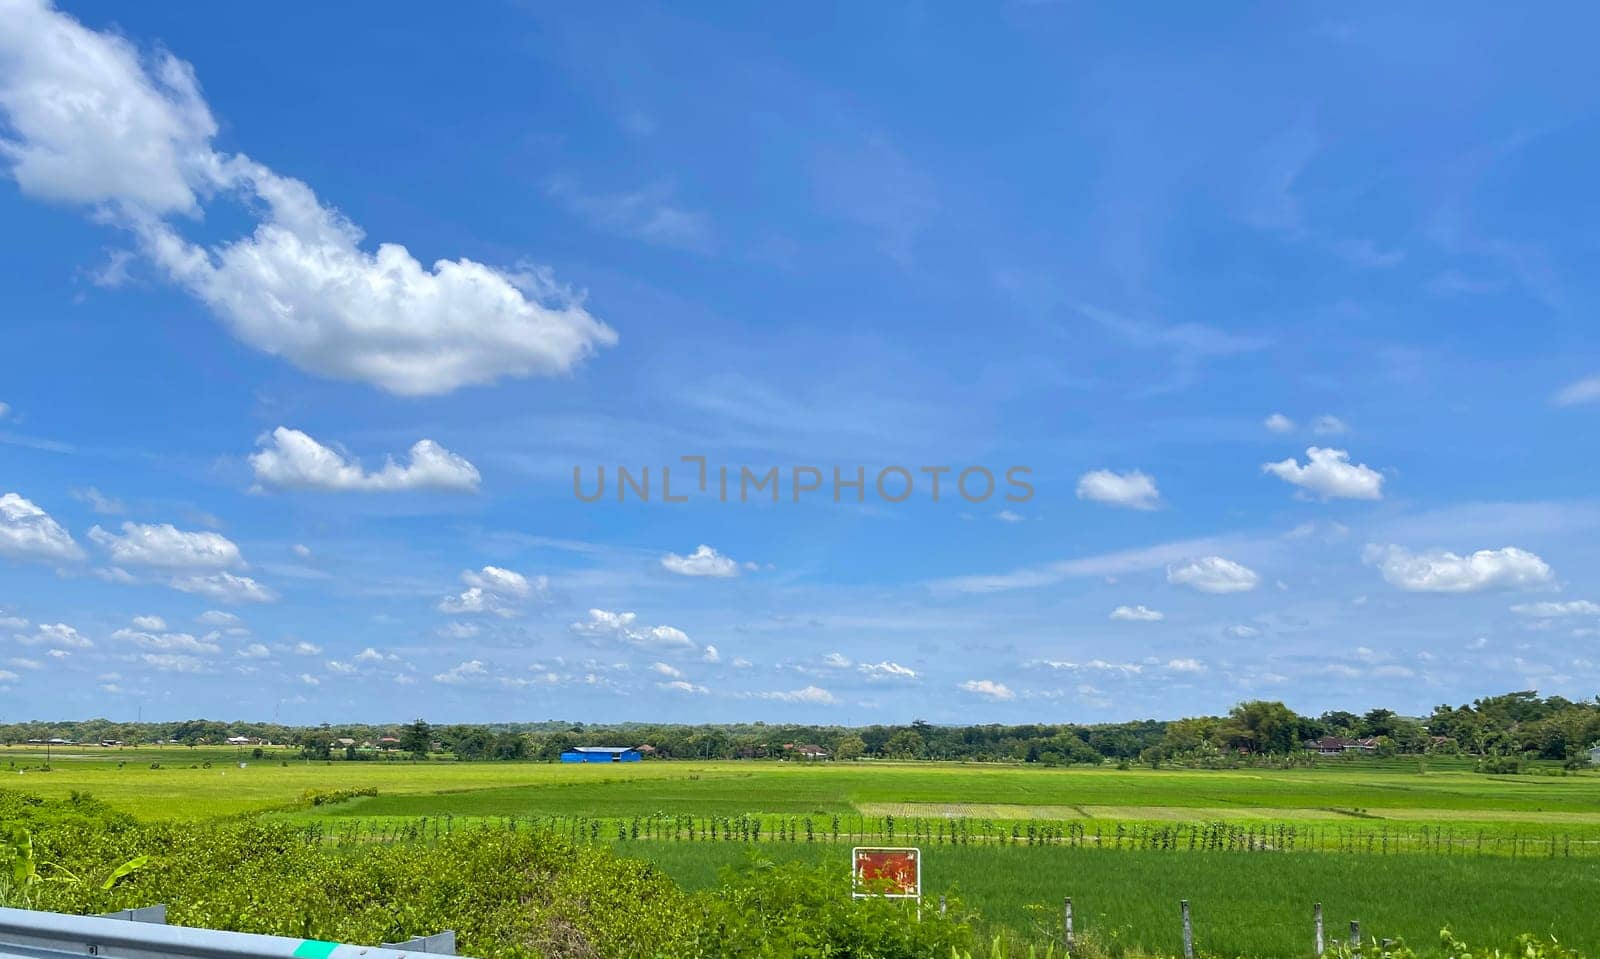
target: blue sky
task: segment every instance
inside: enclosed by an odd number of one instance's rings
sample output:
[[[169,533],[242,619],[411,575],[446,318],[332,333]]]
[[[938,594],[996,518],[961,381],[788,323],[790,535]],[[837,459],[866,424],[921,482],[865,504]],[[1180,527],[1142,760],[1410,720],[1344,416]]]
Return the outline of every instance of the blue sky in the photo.
[[[515,720],[1089,721],[1216,711],[1244,698],[1281,698],[1303,711],[1383,705],[1414,711],[1517,687],[1588,698],[1600,679],[1600,499],[1593,484],[1600,383],[1592,166],[1600,134],[1591,9],[1537,19],[1503,7],[1122,8],[1023,2],[955,12],[927,5],[561,9],[484,3],[450,13],[404,4],[375,24],[360,8],[0,3],[0,665],[0,717]],[[661,467],[681,492],[698,467],[780,471],[780,499],[660,501]],[[578,501],[572,483],[621,467],[653,471],[652,501]],[[970,466],[997,476],[996,494],[972,503],[948,485]],[[825,484],[793,500],[793,469],[809,465]],[[832,469],[868,482],[833,501]],[[1033,495],[1007,501],[1014,466]]]

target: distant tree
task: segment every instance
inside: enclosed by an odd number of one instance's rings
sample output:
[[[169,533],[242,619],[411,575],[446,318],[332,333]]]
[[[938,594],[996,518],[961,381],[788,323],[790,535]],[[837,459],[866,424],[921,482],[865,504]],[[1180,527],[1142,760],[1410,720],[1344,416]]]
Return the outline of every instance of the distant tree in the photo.
[[[425,759],[430,752],[432,737],[432,727],[422,719],[418,717],[414,722],[403,728],[398,738],[400,749],[410,754],[416,759]]]
[[[863,739],[857,735],[847,735],[839,739],[834,750],[834,757],[839,760],[850,760],[859,759],[865,752],[866,747]]]

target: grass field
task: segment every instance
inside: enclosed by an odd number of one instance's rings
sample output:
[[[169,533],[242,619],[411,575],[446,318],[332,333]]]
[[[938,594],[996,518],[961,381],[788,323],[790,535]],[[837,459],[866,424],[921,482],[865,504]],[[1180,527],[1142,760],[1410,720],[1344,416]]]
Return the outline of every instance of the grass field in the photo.
[[[1037,848],[945,847],[924,850],[925,885],[931,893],[952,892],[991,922],[1015,930],[1032,930],[1040,937],[1060,935],[1062,897],[1073,896],[1076,930],[1095,938],[1165,955],[1181,955],[1179,900],[1190,900],[1198,949],[1211,954],[1250,956],[1308,955],[1312,952],[1312,903],[1322,902],[1329,937],[1345,938],[1351,919],[1359,920],[1365,936],[1402,938],[1417,946],[1432,947],[1442,926],[1448,926],[1469,943],[1506,943],[1520,931],[1548,934],[1591,953],[1600,945],[1600,914],[1586,905],[1600,897],[1600,861],[1569,862],[1554,870],[1548,861],[1396,856],[1387,857],[1228,853],[1188,856],[1154,852]],[[764,846],[755,851],[728,844],[619,843],[626,854],[650,859],[688,888],[713,885],[721,868],[747,863],[751,857],[834,861],[847,869],[847,851],[822,845]]]
[[[283,816],[355,843],[404,837],[407,823],[499,819],[553,822],[571,835],[608,843],[632,829],[638,838],[616,844],[628,855],[651,859],[686,886],[708,885],[721,867],[750,858],[833,858],[843,867],[848,843],[883,840],[892,817],[896,840],[925,848],[929,889],[953,889],[994,927],[1054,930],[1062,895],[1074,896],[1081,927],[1108,941],[1170,951],[1177,949],[1177,900],[1194,904],[1197,934],[1205,950],[1246,955],[1297,954],[1309,945],[1311,903],[1324,902],[1331,936],[1357,917],[1368,932],[1429,944],[1446,923],[1470,940],[1503,942],[1520,930],[1550,933],[1591,953],[1600,952],[1600,916],[1589,906],[1600,894],[1600,775],[1484,777],[1457,763],[1378,762],[1311,768],[1214,771],[872,763],[850,764],[656,762],[598,766],[521,763],[305,762],[274,751],[258,761],[229,748],[55,751],[46,772],[36,750],[0,749],[0,785],[57,798],[84,791],[145,819],[181,819],[244,814]],[[1204,823],[1237,823],[1257,852],[1192,851]],[[706,841],[707,826],[737,818],[762,820],[759,842]],[[305,790],[370,787],[379,795],[314,808],[301,801]],[[950,845],[947,825],[957,819],[980,834],[967,845]],[[665,841],[686,817],[697,822],[699,841]],[[1052,838],[1036,846],[1017,837],[1039,824]],[[818,842],[794,832],[810,819]],[[1284,829],[1301,838],[1284,844]]]

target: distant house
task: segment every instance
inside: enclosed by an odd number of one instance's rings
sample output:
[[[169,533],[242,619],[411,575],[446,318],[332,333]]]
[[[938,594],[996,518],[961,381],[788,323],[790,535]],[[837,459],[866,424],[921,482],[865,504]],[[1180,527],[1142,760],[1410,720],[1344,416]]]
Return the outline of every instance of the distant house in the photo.
[[[1596,745],[1588,750],[1589,763],[1596,766],[1600,766],[1600,745]]]
[[[342,747],[352,747],[356,745],[356,740],[349,737],[341,737],[334,740],[335,745]]]
[[[1305,743],[1308,749],[1321,755],[1333,755],[1351,752],[1374,752],[1377,748],[1377,742],[1376,738],[1351,739],[1329,735]]]
[[[631,747],[586,746],[571,748],[561,754],[561,763],[600,763],[637,762],[642,759],[640,751]]]
[[[830,753],[824,748],[817,745],[806,744],[797,746],[793,749],[793,753],[804,759],[813,760],[827,759]]]
[[[391,736],[384,736],[379,739],[377,744],[379,749],[387,750],[398,748],[399,744],[399,740],[395,737]]]
[[[257,740],[246,736],[232,736],[225,740],[226,744],[231,745],[239,746],[256,744]]]

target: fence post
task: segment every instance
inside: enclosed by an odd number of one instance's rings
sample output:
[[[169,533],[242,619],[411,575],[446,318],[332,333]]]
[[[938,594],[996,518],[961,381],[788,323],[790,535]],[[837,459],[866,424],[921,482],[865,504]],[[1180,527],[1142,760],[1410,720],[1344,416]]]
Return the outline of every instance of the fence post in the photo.
[[[1350,924],[1350,933],[1349,942],[1352,955],[1357,957],[1360,955],[1361,939],[1358,920],[1352,920]]]
[[[939,898],[939,911],[941,915],[945,915],[947,912],[947,900],[945,895],[941,894]]]
[[[1315,949],[1315,955],[1320,958],[1324,953],[1325,948],[1322,904],[1317,901],[1314,905]]]
[[[1189,901],[1185,899],[1180,901],[1182,925],[1183,952],[1186,959],[1193,959],[1193,940],[1190,907]]]
[[[1068,896],[1064,898],[1063,914],[1064,928],[1064,940],[1066,947],[1069,951],[1074,947],[1073,910],[1072,898]]]

